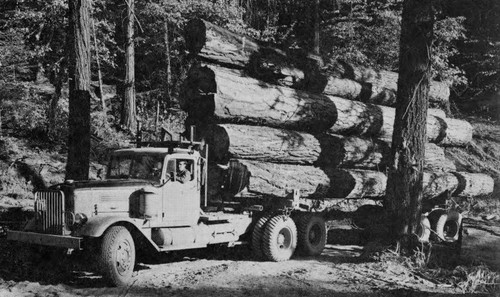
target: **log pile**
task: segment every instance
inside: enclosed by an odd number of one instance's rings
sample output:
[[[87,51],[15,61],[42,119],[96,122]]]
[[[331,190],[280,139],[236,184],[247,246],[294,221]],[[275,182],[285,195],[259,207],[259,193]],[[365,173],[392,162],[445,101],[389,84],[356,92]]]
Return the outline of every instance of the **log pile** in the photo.
[[[297,56],[230,32],[205,21],[195,20],[188,24],[185,35],[187,48],[202,61],[193,64],[183,85],[180,101],[181,108],[187,112],[186,126],[196,125],[199,140],[203,139],[209,146],[209,197],[214,200],[247,191],[268,196],[286,197],[294,189],[300,190],[301,197],[321,200],[336,199],[384,199],[387,178],[385,174],[389,161],[395,111],[388,100],[395,97],[397,73],[357,68],[339,62],[335,76],[328,76],[320,88],[313,80],[320,81],[323,74],[318,71],[318,63],[313,56]],[[446,193],[465,197],[488,194],[493,191],[493,180],[488,175],[457,172],[454,164],[445,157],[442,146],[464,146],[472,142],[472,126],[466,121],[448,118],[442,110],[429,109],[426,126],[428,143],[425,148],[424,198],[430,199]],[[447,102],[449,89],[441,83],[431,82],[431,99],[435,102]]]
[[[184,36],[189,53],[196,54],[205,61],[230,68],[243,70],[252,76],[269,83],[301,89],[312,92],[341,97],[364,102],[391,106],[395,104],[398,74],[390,71],[379,71],[355,66],[340,60],[335,64],[331,73],[325,73],[320,70],[321,63],[320,58],[309,53],[285,51],[259,42],[249,37],[236,34],[204,20],[195,19],[186,24]],[[431,81],[429,98],[431,106],[435,106],[440,108],[447,107],[450,93],[448,85],[441,82]]]

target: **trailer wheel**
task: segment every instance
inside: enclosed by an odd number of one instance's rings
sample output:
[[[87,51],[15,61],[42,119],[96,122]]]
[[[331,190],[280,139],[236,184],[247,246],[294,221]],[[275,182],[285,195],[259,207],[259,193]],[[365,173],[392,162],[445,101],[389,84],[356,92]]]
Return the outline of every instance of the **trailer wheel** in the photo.
[[[325,220],[322,216],[310,214],[299,216],[297,223],[298,237],[297,249],[303,255],[309,256],[313,256],[320,255],[325,247],[327,236],[327,232]]]
[[[134,267],[136,254],[134,241],[129,231],[124,226],[111,226],[106,232],[102,240],[99,263],[104,277],[116,286],[123,286],[128,284],[131,280]]]
[[[435,230],[437,237],[447,242],[455,242],[459,240],[460,233],[461,229],[461,225],[462,217],[460,213],[454,210],[450,210],[439,217],[436,223]]]
[[[258,220],[253,228],[251,239],[251,247],[254,254],[257,259],[262,259],[264,255],[262,249],[262,240],[264,232],[264,229],[266,224],[271,217],[270,215],[266,215],[258,219]]]
[[[271,218],[266,225],[262,241],[263,252],[268,259],[276,262],[288,260],[294,253],[297,243],[297,231],[295,223],[290,217],[283,215],[279,215]]]
[[[417,229],[417,236],[419,241],[422,242],[428,242],[430,237],[431,231],[431,225],[429,219],[426,217],[422,216],[420,223]]]

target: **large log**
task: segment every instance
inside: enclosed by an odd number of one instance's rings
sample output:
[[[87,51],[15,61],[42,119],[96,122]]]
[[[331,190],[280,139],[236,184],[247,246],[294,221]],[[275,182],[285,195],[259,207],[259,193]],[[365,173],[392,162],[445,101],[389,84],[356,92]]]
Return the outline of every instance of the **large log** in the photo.
[[[215,126],[200,127],[199,132],[209,145],[209,159],[218,163],[226,163],[230,158],[255,160],[265,162],[323,166],[350,168],[373,169],[384,170],[388,164],[390,151],[390,143],[376,139],[361,138],[353,136],[346,137],[332,134],[313,135],[308,133],[290,130],[273,128],[262,126],[237,125],[233,124],[222,124]],[[434,144],[426,143],[425,168],[429,170],[439,170],[452,171],[456,169],[453,163],[445,157],[444,150]]]
[[[323,92],[328,95],[339,96],[354,100],[390,106],[395,104],[398,74],[390,71],[379,71],[355,66],[344,63],[335,63],[333,76],[320,73],[318,58],[314,55],[297,51],[287,52],[260,42],[252,38],[229,31],[204,20],[194,19],[187,23],[184,32],[186,46],[190,53],[195,54],[207,61],[231,68],[244,69],[252,76],[271,83],[282,85],[319,93]],[[430,88],[429,98],[431,106],[448,107],[449,87],[443,83],[432,81]]]
[[[363,84],[367,83],[379,89],[386,90],[389,92],[393,92],[395,94],[386,94],[387,96],[386,100],[395,100],[395,96],[399,74],[395,72],[384,70],[376,70],[364,67],[357,66],[343,62],[338,62],[332,67],[335,69],[333,75],[340,78],[353,80]],[[435,81],[430,81],[429,99],[431,106],[444,107],[448,107],[450,93],[450,89],[447,83]],[[387,104],[395,104],[393,103],[388,101]]]
[[[279,164],[239,159],[230,161],[226,179],[231,179],[231,183],[225,182],[225,190],[234,195],[245,188],[251,192],[274,196],[285,197],[294,189],[299,190],[303,198],[320,199],[327,199],[340,198],[353,199],[368,198],[379,199],[384,198],[387,178],[384,173],[376,171],[353,169],[320,168],[312,166],[307,166],[287,164]],[[470,197],[489,194],[493,192],[492,178],[484,174],[455,172],[424,172],[423,187],[423,198],[430,199],[450,193],[454,196],[463,197]],[[465,184],[461,177],[468,179]]]
[[[471,197],[487,195],[492,193],[494,189],[494,179],[488,175],[480,173],[454,172],[458,180],[458,186],[454,194],[460,197]]]
[[[306,198],[318,199],[339,198],[377,198],[383,196],[385,190],[386,178],[384,174],[380,172],[363,170],[337,170],[332,168],[322,169],[311,166],[305,166],[286,164],[279,164],[245,160],[239,160],[230,163],[230,171],[229,176],[242,176],[241,172],[249,172],[249,179],[247,189],[252,192],[281,197],[285,197],[295,189],[300,191],[301,197]]]
[[[289,88],[269,84],[244,75],[240,70],[228,69],[213,65],[202,67],[198,65],[192,67],[183,87],[183,93],[180,99],[181,108],[188,112],[191,119],[203,124],[208,122],[231,123],[241,123],[267,126],[318,133],[328,131],[332,133],[346,135],[362,135],[388,139],[392,138],[393,127],[395,112],[394,108],[363,103],[332,96],[317,95]],[[468,122],[429,115],[427,123],[427,135],[430,142],[447,145],[464,145],[470,142],[472,138],[472,127]]]

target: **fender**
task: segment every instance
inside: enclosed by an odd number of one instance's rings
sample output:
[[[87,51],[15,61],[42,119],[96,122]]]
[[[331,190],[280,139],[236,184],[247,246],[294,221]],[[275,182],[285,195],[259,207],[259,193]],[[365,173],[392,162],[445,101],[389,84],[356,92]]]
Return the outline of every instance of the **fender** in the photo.
[[[122,216],[96,216],[94,217],[90,217],[86,223],[76,230],[75,231],[74,236],[91,237],[98,237],[102,236],[107,229],[113,224],[122,223],[132,224],[137,230],[143,233],[139,227],[137,221],[128,217]]]

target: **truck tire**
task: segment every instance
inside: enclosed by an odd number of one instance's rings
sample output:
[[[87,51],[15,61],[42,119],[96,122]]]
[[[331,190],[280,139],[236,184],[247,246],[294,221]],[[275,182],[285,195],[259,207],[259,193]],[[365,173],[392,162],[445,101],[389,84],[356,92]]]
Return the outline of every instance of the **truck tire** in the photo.
[[[315,256],[321,254],[325,246],[327,239],[327,233],[326,224],[324,218],[321,216],[313,214],[300,215],[297,222],[298,237],[297,248],[301,255],[310,256]]]
[[[422,216],[420,224],[418,228],[417,229],[417,235],[419,242],[429,242],[431,231],[431,226],[430,222],[428,218],[424,216]]]
[[[262,248],[262,240],[264,232],[264,229],[267,223],[271,217],[271,215],[267,215],[258,219],[258,220],[253,228],[252,232],[251,241],[251,248],[253,252],[256,259],[262,259],[264,256]]]
[[[435,230],[437,238],[438,237],[446,242],[455,242],[459,240],[460,233],[461,229],[462,217],[460,213],[454,210],[450,210],[441,215],[437,220]]]
[[[267,222],[262,240],[262,244],[264,255],[270,260],[278,262],[288,260],[294,253],[297,243],[297,230],[294,221],[289,217],[285,215],[279,215],[273,217]]]
[[[128,284],[131,280],[135,263],[136,254],[134,241],[129,231],[123,226],[112,226],[104,234],[101,244],[100,258],[99,263],[104,277],[112,284],[116,286],[123,286]]]

